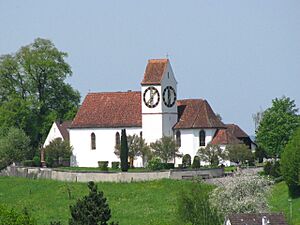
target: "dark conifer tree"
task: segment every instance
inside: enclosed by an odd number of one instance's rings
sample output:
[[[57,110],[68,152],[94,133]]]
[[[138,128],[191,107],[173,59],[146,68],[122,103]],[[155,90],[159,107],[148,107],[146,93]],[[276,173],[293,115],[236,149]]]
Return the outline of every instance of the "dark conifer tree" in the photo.
[[[128,150],[129,152],[127,140],[126,131],[125,129],[122,129],[121,136],[121,150],[120,154],[121,164],[121,169],[123,172],[127,172],[128,170]]]
[[[90,191],[88,195],[83,197],[83,198],[78,200],[76,204],[70,207],[71,213],[71,218],[69,221],[69,225],[107,225],[109,220],[111,217],[111,211],[102,191],[97,191],[97,187],[93,181],[90,181],[88,184]],[[117,225],[118,224],[113,222],[109,224]]]

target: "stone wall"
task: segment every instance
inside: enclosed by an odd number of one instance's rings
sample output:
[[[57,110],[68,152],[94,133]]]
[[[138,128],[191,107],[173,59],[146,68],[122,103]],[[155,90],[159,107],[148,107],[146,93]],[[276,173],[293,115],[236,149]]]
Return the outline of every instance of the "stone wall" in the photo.
[[[173,170],[157,172],[120,172],[116,173],[106,172],[83,172],[61,171],[58,169],[42,168],[26,167],[22,167],[10,166],[5,170],[1,171],[0,175],[5,176],[14,176],[30,178],[35,179],[50,179],[63,181],[78,182],[86,182],[90,181],[101,182],[124,182],[145,181],[162,179],[166,178],[173,179],[180,179],[198,177],[204,176],[206,178],[220,177],[223,176],[223,169],[211,169],[189,170]]]

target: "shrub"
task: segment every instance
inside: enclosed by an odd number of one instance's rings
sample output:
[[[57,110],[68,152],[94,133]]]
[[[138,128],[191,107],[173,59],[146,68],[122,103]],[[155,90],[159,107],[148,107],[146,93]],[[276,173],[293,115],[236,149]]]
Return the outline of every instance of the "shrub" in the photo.
[[[283,177],[287,184],[289,189],[289,194],[292,198],[300,196],[300,142],[300,128],[298,128],[296,132],[295,132],[293,136],[285,147],[283,152],[281,156],[281,162],[280,160],[281,167],[280,167]]]
[[[41,163],[40,157],[39,156],[35,156],[33,159],[33,165],[36,167],[40,167]]]
[[[34,161],[32,160],[25,160],[22,162],[23,166],[27,167],[31,167],[34,166]]]
[[[280,164],[279,161],[271,162],[268,161],[264,166],[264,174],[267,175],[271,176],[275,178],[277,178],[281,176],[280,168]]]
[[[272,168],[272,163],[269,161],[265,163],[267,164],[264,165],[264,171],[265,175],[270,175],[270,172]]]
[[[52,167],[54,167],[62,165],[62,159],[65,158],[70,158],[70,157],[72,154],[72,148],[69,143],[70,142],[64,141],[60,138],[58,138],[51,141],[49,145],[45,147],[44,151],[45,153],[45,159],[47,166]]]
[[[98,191],[96,184],[92,181],[88,183],[89,193],[88,195],[83,197],[83,198],[78,200],[74,206],[70,206],[71,213],[71,217],[69,221],[69,225],[82,225],[84,224],[89,225],[96,224],[107,225],[111,217],[111,211],[102,191]],[[116,225],[118,223],[110,223]]]
[[[26,159],[28,155],[30,152],[30,146],[29,148],[30,140],[28,136],[27,137],[23,130],[16,128],[11,128],[4,134],[5,135],[0,137],[0,169],[4,168],[14,162],[20,162]]]
[[[183,168],[186,168],[191,166],[191,156],[188,154],[186,154],[183,156],[182,163]]]
[[[165,163],[165,164],[164,168],[167,169],[174,169],[174,163]]]
[[[115,161],[117,162],[112,162],[112,164],[111,168],[114,169],[119,169],[120,162],[119,162]]]
[[[160,158],[156,157],[153,157],[148,163],[148,168],[151,170],[155,171],[164,169],[163,162],[162,164]]]
[[[35,225],[36,223],[34,219],[30,217],[30,216],[26,208],[22,211],[24,212],[19,212],[13,209],[13,208],[11,209],[1,204],[0,205],[0,225],[18,225],[22,224],[27,225]]]
[[[101,171],[108,171],[108,161],[98,161],[98,167],[99,167]]]
[[[210,200],[213,206],[217,208],[219,212],[221,212],[225,216],[231,213],[259,213],[264,212],[268,210],[267,203],[267,196],[270,190],[272,182],[269,179],[262,176],[258,176],[240,175],[241,176],[228,177],[222,181],[223,185],[213,190],[213,191],[210,197]]]
[[[201,224],[202,225],[217,225],[222,224],[223,220],[216,209],[212,207],[209,201],[209,194],[211,190],[211,187],[201,183],[194,183],[189,186],[188,190],[183,190],[180,194],[178,200],[178,208],[177,210],[178,220],[182,222],[181,224],[186,224],[188,221],[188,224],[197,225]]]
[[[195,156],[192,164],[192,168],[200,168],[200,160],[199,156]]]

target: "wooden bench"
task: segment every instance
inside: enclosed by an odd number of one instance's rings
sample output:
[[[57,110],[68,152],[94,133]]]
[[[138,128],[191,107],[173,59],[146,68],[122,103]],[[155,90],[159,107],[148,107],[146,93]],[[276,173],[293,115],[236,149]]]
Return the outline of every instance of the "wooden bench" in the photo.
[[[210,178],[209,174],[200,174],[196,176],[203,178],[201,179],[209,179]]]
[[[194,178],[194,176],[190,175],[183,175],[182,178],[184,180],[193,180]]]

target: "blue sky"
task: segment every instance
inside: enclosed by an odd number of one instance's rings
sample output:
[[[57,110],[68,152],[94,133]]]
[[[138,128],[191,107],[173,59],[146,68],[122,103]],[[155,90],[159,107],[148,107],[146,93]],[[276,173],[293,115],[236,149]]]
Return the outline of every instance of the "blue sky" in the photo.
[[[83,97],[89,92],[140,90],[140,84],[148,58],[164,58],[168,53],[178,84],[178,98],[202,98],[208,100],[213,109],[222,116],[225,123],[236,123],[251,135],[255,132],[252,114],[271,105],[271,100],[284,95],[294,99],[299,108],[300,104],[300,0],[234,0],[158,1],[102,1],[98,0],[82,1],[64,1],[60,0],[42,1],[32,1],[0,0],[0,55],[15,52],[22,46],[31,43],[36,37],[51,39],[57,48],[70,54],[66,61],[72,66],[73,76],[68,80],[74,88],[78,89]]]

